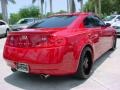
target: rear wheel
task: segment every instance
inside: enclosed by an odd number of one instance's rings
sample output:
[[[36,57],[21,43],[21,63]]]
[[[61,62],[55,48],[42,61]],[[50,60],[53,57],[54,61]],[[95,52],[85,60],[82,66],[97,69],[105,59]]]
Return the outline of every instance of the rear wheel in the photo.
[[[92,51],[89,47],[85,47],[87,48],[83,48],[85,49],[83,50],[81,55],[79,64],[76,75],[74,75],[78,78],[82,79],[86,79],[90,76],[92,67],[93,62],[92,64]]]

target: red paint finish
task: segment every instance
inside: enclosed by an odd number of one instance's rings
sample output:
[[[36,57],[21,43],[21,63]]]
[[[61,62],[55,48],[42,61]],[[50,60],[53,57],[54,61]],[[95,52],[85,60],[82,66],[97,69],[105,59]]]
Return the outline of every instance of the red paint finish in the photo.
[[[113,39],[116,36],[115,31],[113,28],[104,26],[94,27],[89,28],[85,27],[84,22],[85,19],[94,14],[86,13],[78,13],[74,14],[65,14],[68,15],[78,16],[69,26],[61,28],[40,28],[34,29],[36,28],[31,29],[27,29],[17,32],[13,32],[9,33],[4,49],[4,51],[3,56],[8,64],[11,68],[16,68],[17,63],[25,63],[29,65],[29,73],[42,74],[58,75],[73,74],[76,72],[80,60],[79,59],[83,48],[89,45],[93,51],[93,62],[98,58],[104,53],[112,47]]]

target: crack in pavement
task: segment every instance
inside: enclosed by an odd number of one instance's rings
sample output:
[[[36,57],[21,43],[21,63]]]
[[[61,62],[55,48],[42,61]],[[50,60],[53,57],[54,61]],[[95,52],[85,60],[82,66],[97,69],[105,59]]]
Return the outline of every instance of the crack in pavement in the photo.
[[[99,81],[91,77],[91,79],[97,83],[98,84],[105,88],[105,89],[109,90],[111,90]]]

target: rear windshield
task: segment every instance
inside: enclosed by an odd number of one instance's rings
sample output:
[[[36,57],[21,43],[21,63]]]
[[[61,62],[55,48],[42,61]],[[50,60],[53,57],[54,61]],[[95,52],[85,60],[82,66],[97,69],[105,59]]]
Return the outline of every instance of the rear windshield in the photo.
[[[34,24],[28,28],[54,28],[65,27],[71,24],[77,17],[78,16],[54,16],[52,17],[46,18],[43,20]]]

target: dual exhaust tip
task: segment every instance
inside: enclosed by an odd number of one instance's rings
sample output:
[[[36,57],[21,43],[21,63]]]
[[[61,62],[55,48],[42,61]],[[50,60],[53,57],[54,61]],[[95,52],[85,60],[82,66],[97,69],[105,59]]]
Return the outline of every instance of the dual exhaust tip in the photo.
[[[51,76],[47,74],[40,74],[40,78],[42,79],[46,79]],[[12,68],[11,70],[12,72],[16,72],[17,70]]]

